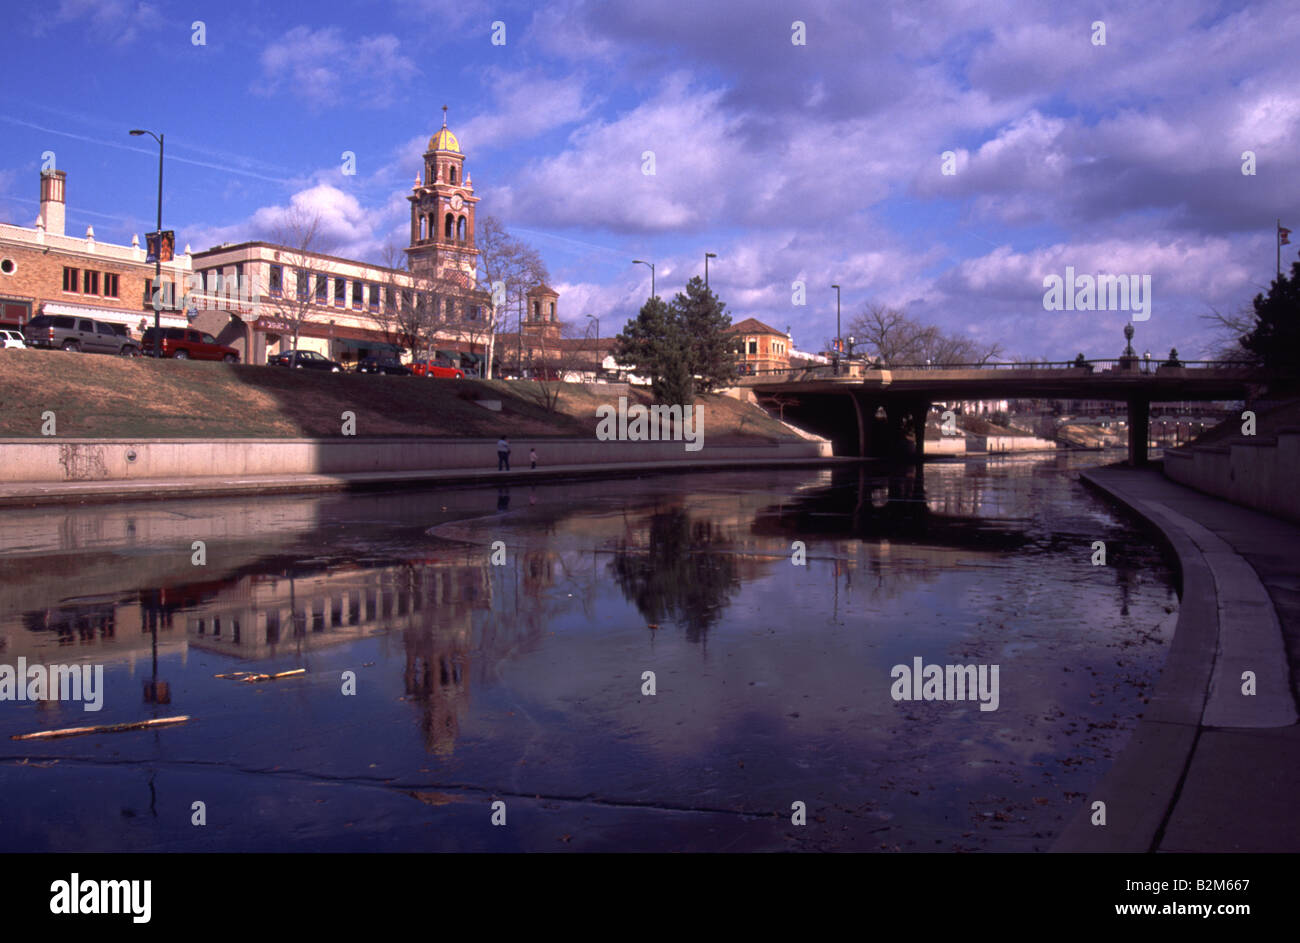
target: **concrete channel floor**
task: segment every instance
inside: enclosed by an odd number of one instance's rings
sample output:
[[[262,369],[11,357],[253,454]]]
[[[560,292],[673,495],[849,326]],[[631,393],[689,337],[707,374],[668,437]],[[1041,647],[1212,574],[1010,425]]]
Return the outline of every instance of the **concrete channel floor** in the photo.
[[[1175,637],[1152,704],[1124,752],[1054,847],[1055,851],[1286,852],[1300,851],[1300,732],[1295,709],[1300,666],[1300,526],[1209,496],[1166,479],[1158,465],[1145,469],[1110,467],[1085,471],[1083,478],[1155,526],[1178,555],[1182,579],[1182,603]],[[1106,828],[1091,824],[1091,803],[1099,799],[1108,803]],[[1256,674],[1256,695],[1243,695],[1243,670]]]

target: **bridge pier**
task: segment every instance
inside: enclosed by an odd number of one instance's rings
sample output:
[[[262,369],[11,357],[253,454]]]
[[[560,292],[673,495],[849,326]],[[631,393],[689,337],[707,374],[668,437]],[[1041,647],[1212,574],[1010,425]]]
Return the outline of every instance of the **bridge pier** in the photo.
[[[1148,448],[1150,421],[1150,402],[1144,397],[1132,397],[1127,402],[1128,422],[1128,465],[1136,467],[1148,464]]]

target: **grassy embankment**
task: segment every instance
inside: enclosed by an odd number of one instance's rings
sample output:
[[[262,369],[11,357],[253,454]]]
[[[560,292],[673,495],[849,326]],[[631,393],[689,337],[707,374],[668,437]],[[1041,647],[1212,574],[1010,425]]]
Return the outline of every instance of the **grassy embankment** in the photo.
[[[357,437],[441,437],[494,438],[502,434],[517,438],[593,436],[598,405],[617,405],[618,387],[604,388],[564,384],[554,411],[548,409],[541,385],[530,381],[486,381],[323,373],[270,367],[70,353],[60,351],[0,349],[0,437],[39,437],[43,412],[55,412],[58,437],[170,438],[340,437],[343,411],[355,412]],[[710,443],[792,439],[791,433],[756,407],[717,395],[700,397],[696,404],[704,407],[704,433]],[[650,402],[646,392],[633,387],[628,404]],[[499,413],[476,404],[479,399],[501,401]]]

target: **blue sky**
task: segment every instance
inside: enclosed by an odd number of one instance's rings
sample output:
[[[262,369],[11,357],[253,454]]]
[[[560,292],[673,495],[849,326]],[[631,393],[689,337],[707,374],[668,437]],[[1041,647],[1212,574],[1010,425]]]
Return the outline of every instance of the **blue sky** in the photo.
[[[660,2],[576,0],[548,3],[413,0],[289,3],[63,0],[11,7],[0,77],[0,221],[33,224],[43,151],[68,173],[68,232],[120,243],[154,225],[157,146],[125,133],[137,125],[168,135],[163,224],[194,248],[269,236],[288,206],[319,210],[336,253],[381,262],[385,246],[407,242],[407,194],[446,103],[484,213],[495,215],[544,254],[567,321],[599,315],[602,335],[615,332],[648,294],[648,271],[631,258],[655,260],[660,294],[675,292],[716,251],[709,278],[735,320],[751,316],[793,332],[797,346],[817,349],[835,332],[835,281],[842,285],[844,325],[869,302],[899,306],[918,318],[984,340],[1001,339],[1008,353],[1057,359],[1118,354],[1126,311],[1044,311],[1043,276],[1065,272],[1152,275],[1152,319],[1137,325],[1136,345],[1196,357],[1209,339],[1201,314],[1243,306],[1273,278],[1275,217],[1300,232],[1300,101],[1294,69],[1300,42],[1300,5],[1293,3],[1103,3],[1095,9],[1041,2]],[[793,280],[807,283],[807,305],[791,304]],[[342,152],[356,153],[356,175],[342,174]],[[1256,174],[1240,173],[1245,150],[1256,153]],[[643,151],[655,151],[656,174],[642,174]],[[806,24],[806,45],[791,44],[795,20]],[[946,150],[956,153],[956,174],[940,173]],[[492,45],[493,21],[505,23],[505,45]],[[193,45],[194,21],[203,21],[207,45]],[[1105,24],[1106,45],[1094,45],[1094,20]]]

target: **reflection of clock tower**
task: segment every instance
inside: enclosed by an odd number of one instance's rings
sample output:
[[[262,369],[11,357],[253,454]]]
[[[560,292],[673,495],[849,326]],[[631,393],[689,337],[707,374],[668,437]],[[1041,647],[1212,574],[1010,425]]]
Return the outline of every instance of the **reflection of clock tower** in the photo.
[[[473,196],[472,179],[464,175],[462,154],[456,137],[446,128],[446,106],[444,106],[443,126],[430,140],[424,159],[423,184],[418,174],[408,199],[411,203],[411,242],[407,250],[410,270],[438,280],[445,280],[466,289],[474,288],[478,251],[475,247],[474,226],[475,205],[480,198]]]

